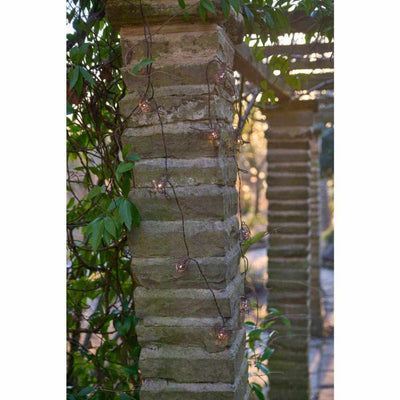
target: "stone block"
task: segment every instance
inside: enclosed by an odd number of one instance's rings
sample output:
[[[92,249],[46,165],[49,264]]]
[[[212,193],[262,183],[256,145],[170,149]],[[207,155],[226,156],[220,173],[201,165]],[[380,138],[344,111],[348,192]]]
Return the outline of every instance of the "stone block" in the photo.
[[[310,161],[310,155],[308,150],[299,150],[295,149],[291,150],[282,149],[268,149],[267,154],[267,162],[272,164],[273,163],[283,163],[292,162],[296,163],[301,162],[306,162]]]
[[[183,227],[181,221],[168,221],[164,222],[150,221],[144,221],[139,228],[136,229],[134,235],[130,235],[128,239],[132,254],[136,257],[174,257],[178,260],[186,255],[186,251],[183,240],[182,229]],[[224,221],[185,221],[185,234],[191,257],[218,257],[225,256],[226,252],[235,247],[238,241],[238,236],[239,224],[236,216]]]
[[[228,219],[237,213],[238,207],[238,195],[235,187],[221,187],[214,185],[202,185],[194,187],[178,187],[174,189],[186,220],[223,220]],[[169,188],[166,191],[168,197],[151,189],[134,189],[130,195],[131,199],[138,208],[142,221],[174,221],[181,220],[181,215],[180,210],[174,198],[173,190]]]
[[[268,199],[268,211],[272,213],[272,212],[279,211],[305,211],[309,210],[310,206],[309,201],[308,199],[300,200],[276,200]]]
[[[138,107],[139,100],[144,93],[139,91],[134,93],[127,94],[120,102],[120,109],[123,116],[128,119],[127,127],[157,126],[160,130],[160,123],[158,115],[156,111],[157,107],[161,107],[160,114],[163,123],[166,124],[176,123],[182,121],[191,121],[196,122],[209,120],[208,107],[209,98],[213,116],[218,121],[222,121],[229,123],[233,118],[233,98],[226,98],[214,93],[209,97],[207,85],[188,85],[184,86],[170,86],[163,88],[157,88],[155,95],[157,102],[151,101],[152,111],[144,114]]]
[[[310,178],[309,174],[305,173],[277,173],[271,172],[268,174],[267,181],[268,185],[273,186],[308,186],[310,182]]]
[[[146,379],[141,388],[141,400],[247,400],[249,395],[249,386],[247,380],[248,369],[247,364],[247,359],[244,359],[238,375],[233,385],[226,383],[179,383],[172,381],[159,379],[155,380]]]
[[[199,318],[212,318],[220,316],[213,296],[209,289],[147,289],[143,287],[137,287],[135,290],[135,302],[138,319],[155,316],[164,317]],[[239,306],[240,297],[244,292],[244,284],[242,275],[238,274],[229,284],[225,290],[215,290],[214,293],[219,308],[223,316],[227,318],[231,317]]]
[[[152,258],[142,258],[132,257],[132,268],[136,279],[140,285],[148,289],[161,288],[168,289],[177,288],[208,288],[197,267],[188,268],[184,273],[177,272],[175,267],[176,259],[172,257]],[[226,252],[225,257],[203,257],[195,259],[199,262],[202,271],[212,289],[224,289],[239,272],[239,266],[240,252],[239,245]]]
[[[268,174],[275,173],[307,173],[307,175],[310,171],[310,166],[308,162],[292,162],[289,160],[285,161],[287,162],[273,163],[268,164]]]
[[[309,219],[309,212],[307,211],[271,211],[269,214],[268,219],[269,223],[273,224],[286,223],[292,223],[290,222],[298,223],[305,222],[303,223],[308,223]]]
[[[274,200],[309,200],[309,191],[308,187],[274,187],[268,186],[267,191],[267,198]]]
[[[245,339],[246,335],[244,327],[230,348],[218,353],[210,353],[200,348],[180,346],[158,346],[154,345],[142,348],[140,356],[140,362],[142,374],[148,379],[160,378],[185,383],[217,383],[217,382],[234,384],[242,365],[244,357]]]
[[[243,320],[244,314],[239,312],[239,307],[232,311],[235,313],[226,322],[227,329],[233,329],[226,346],[222,346],[217,342],[216,337],[215,326],[221,323],[221,319],[217,317],[213,318],[192,318],[170,317],[147,317],[139,321],[136,330],[140,346],[154,345],[168,345],[191,346],[203,348],[209,352],[219,352],[232,345],[243,324]]]
[[[279,234],[294,235],[298,234],[299,235],[309,235],[310,231],[310,227],[309,223],[296,223],[292,222],[288,223],[284,222],[286,223],[278,223],[274,224],[270,223],[268,225],[268,231],[272,234],[278,233]]]
[[[207,157],[201,157],[192,159],[168,159],[168,168],[170,180],[175,187],[184,186],[197,186],[202,184],[224,186],[234,186],[236,181],[237,171],[236,165],[231,157],[222,159]],[[148,159],[137,162],[133,168],[136,188],[153,188],[152,181],[158,179],[165,171],[165,158],[158,159]]]

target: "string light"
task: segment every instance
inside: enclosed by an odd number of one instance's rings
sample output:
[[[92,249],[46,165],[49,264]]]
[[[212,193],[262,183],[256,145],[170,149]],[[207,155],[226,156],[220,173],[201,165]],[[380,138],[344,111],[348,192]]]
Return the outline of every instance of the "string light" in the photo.
[[[220,136],[219,132],[215,129],[213,129],[210,133],[209,135],[211,139],[216,140],[217,140],[221,137]]]
[[[219,85],[223,84],[225,82],[227,75],[227,73],[225,67],[223,67],[216,72],[215,77],[215,82]]]
[[[246,223],[242,221],[241,223],[241,227],[239,233],[239,239],[242,244],[251,238],[251,233],[250,229]]]
[[[155,191],[164,195],[167,195],[166,190],[167,185],[168,181],[168,176],[167,174],[163,174],[158,180],[154,180],[152,181],[153,185]]]
[[[242,137],[241,136],[237,138],[236,141],[237,146],[241,146],[245,143]]]
[[[245,313],[249,313],[250,308],[249,306],[249,302],[246,296],[241,296],[240,301],[239,308],[241,312]]]
[[[151,105],[148,99],[147,99],[145,95],[143,95],[140,99],[138,104],[140,109],[143,113],[149,113],[151,110]]]
[[[178,273],[182,273],[186,271],[188,268],[190,264],[191,259],[188,257],[184,257],[176,262],[175,266],[176,270]]]
[[[215,334],[217,345],[222,346],[226,346],[228,343],[230,335],[230,333],[225,327],[218,324],[216,324],[215,327]]]

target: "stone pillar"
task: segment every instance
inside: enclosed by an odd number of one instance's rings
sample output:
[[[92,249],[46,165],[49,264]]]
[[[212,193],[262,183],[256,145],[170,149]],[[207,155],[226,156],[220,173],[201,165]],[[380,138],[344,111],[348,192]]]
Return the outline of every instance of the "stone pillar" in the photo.
[[[219,14],[203,24],[198,19],[196,6],[189,9],[190,23],[186,23],[176,0],[141,0],[152,34],[152,79],[156,101],[150,101],[151,111],[132,113],[147,88],[147,78],[140,70],[135,76],[130,73],[133,67],[146,56],[146,45],[143,35],[143,22],[137,0],[108,0],[107,15],[112,24],[119,27],[124,65],[122,71],[128,94],[120,103],[122,112],[128,119],[122,142],[132,144],[132,151],[142,159],[134,167],[134,187],[130,195],[141,215],[141,226],[130,233],[128,238],[132,256],[132,269],[139,286],[135,289],[135,305],[138,319],[137,334],[141,350],[139,366],[143,379],[140,394],[141,400],[247,400],[250,391],[247,382],[247,360],[245,356],[245,332],[242,315],[239,311],[240,298],[244,293],[244,282],[239,270],[240,255],[237,212],[236,169],[233,159],[233,77],[229,69],[233,66],[234,43],[241,39],[242,24],[232,18],[224,27],[223,17]],[[168,174],[184,215],[184,228],[190,255],[199,262],[200,270],[193,261],[183,273],[176,269],[176,262],[187,256],[183,238],[183,227],[179,208],[175,200],[172,188],[167,184],[165,194],[154,191],[154,184],[165,172],[164,138],[168,156]],[[224,317],[228,339],[219,341],[216,336],[222,320],[209,287],[213,290],[220,311]],[[215,73],[226,63],[226,83],[216,84]],[[214,125],[220,136],[217,140],[212,136],[209,121],[209,105]],[[158,113],[163,123],[164,139],[162,133]],[[186,1],[187,8],[196,1]],[[208,88],[206,74],[207,68],[210,84]],[[209,63],[218,58],[220,62]]]
[[[271,234],[269,241],[268,258],[268,307],[276,308],[291,321],[291,327],[279,322],[273,327],[279,334],[274,344],[276,350],[270,362],[271,378],[269,396],[269,400],[308,400],[310,395],[308,361],[308,352],[310,333],[310,241],[311,237],[310,214],[310,195],[311,163],[310,140],[315,108],[315,102],[297,102],[267,113],[267,120],[269,127],[266,133],[267,141],[267,174],[268,230]]]
[[[310,209],[311,231],[311,245],[310,254],[311,276],[311,326],[311,332],[312,336],[319,337],[323,337],[323,315],[321,299],[320,270],[320,164],[319,162],[321,142],[319,133],[313,135],[310,141],[311,153],[311,160]]]

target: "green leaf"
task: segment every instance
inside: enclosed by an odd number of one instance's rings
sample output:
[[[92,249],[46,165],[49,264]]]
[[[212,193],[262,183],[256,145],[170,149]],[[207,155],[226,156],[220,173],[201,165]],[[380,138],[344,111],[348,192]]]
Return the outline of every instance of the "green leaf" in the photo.
[[[227,16],[228,18],[228,16],[230,12],[230,8],[229,4],[227,0],[221,0],[221,7],[222,11],[226,18]]]
[[[80,71],[85,79],[90,83],[94,85],[95,83],[94,79],[93,78],[89,72],[83,67],[80,67]]]
[[[262,372],[270,378],[270,373],[269,369],[263,364],[258,362],[256,363],[256,367],[262,371]]]
[[[189,19],[189,14],[186,10],[184,13],[184,20],[187,22],[189,22],[190,18]]]
[[[267,90],[267,82],[268,81],[264,80],[260,82],[260,85],[262,89]]]
[[[281,314],[281,312],[275,308],[272,308],[272,307],[268,309],[268,312],[273,314],[277,316],[280,316]]]
[[[260,357],[260,361],[264,361],[268,359],[270,359],[270,358],[273,354],[274,353],[274,349],[270,348],[266,348],[261,358]]]
[[[124,173],[125,172],[129,171],[133,168],[134,164],[134,162],[121,162],[118,166],[116,172],[120,174]]]
[[[120,400],[131,400],[134,399],[130,396],[126,394],[121,392],[119,396],[120,398]]]
[[[155,60],[151,58],[147,58],[149,59],[144,59],[142,60],[134,66],[131,72],[132,74],[136,74],[140,69],[146,66],[155,62]]]
[[[140,215],[138,210],[136,206],[131,202],[130,201],[131,207],[131,211],[133,219],[134,224],[138,227],[140,226]]]
[[[127,161],[134,161],[132,162],[140,161],[140,157],[134,154],[130,154],[132,155],[128,155],[126,158]]]
[[[124,223],[128,230],[131,230],[132,224],[132,210],[131,203],[128,199],[123,199],[120,204],[118,209],[119,215]]]
[[[131,181],[130,177],[126,176],[123,176],[125,177],[121,180],[120,185],[122,190],[122,194],[124,198],[128,197],[131,187]]]
[[[256,383],[253,383],[252,385],[252,389],[253,391],[257,396],[259,400],[265,400],[265,399],[264,395],[262,391],[262,387]]]
[[[123,159],[126,159],[127,155],[129,152],[132,146],[132,144],[130,143],[128,143],[123,146],[122,153]]]
[[[214,5],[211,1],[212,0],[200,0],[200,4],[207,10],[213,14],[216,14],[216,11]]]
[[[97,220],[95,224],[92,225],[92,230],[91,228],[92,233],[91,238],[91,244],[94,251],[97,251],[101,242],[102,237],[104,230],[105,227],[104,220]]]
[[[239,13],[240,9],[240,0],[229,0],[229,2],[237,13]]]
[[[90,191],[87,197],[89,199],[91,199],[98,196],[99,195],[103,192],[102,187],[96,186],[90,190]]]
[[[185,1],[183,0],[178,0],[179,6],[183,9],[185,9],[186,5],[185,6]]]
[[[269,28],[273,28],[275,24],[273,19],[269,12],[267,11],[265,11],[265,21],[269,27]]]
[[[206,21],[207,11],[203,6],[201,2],[198,7],[198,9],[201,21],[204,23]]]
[[[67,110],[66,114],[69,115],[73,113],[74,111],[73,107],[72,106],[68,101],[67,104]]]
[[[265,231],[263,231],[256,234],[250,239],[243,244],[242,249],[243,252],[246,253],[250,246],[260,241],[265,236],[267,232]]]
[[[69,88],[72,89],[76,84],[79,78],[80,70],[79,66],[75,66],[73,70]]]
[[[116,235],[117,233],[115,224],[113,220],[110,216],[106,216],[105,220],[104,218],[105,230],[112,236],[110,237],[116,238]]]
[[[243,8],[244,10],[247,18],[250,22],[252,25],[254,22],[254,15],[250,8],[245,4],[244,3]]]
[[[91,386],[90,386],[83,388],[78,394],[78,396],[84,396],[94,391],[95,388]]]

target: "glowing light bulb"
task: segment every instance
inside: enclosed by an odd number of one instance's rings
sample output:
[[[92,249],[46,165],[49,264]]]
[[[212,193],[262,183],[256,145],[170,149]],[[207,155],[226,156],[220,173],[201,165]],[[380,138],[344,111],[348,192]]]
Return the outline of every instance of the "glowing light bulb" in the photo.
[[[219,325],[216,325],[215,328],[215,334],[217,345],[222,346],[226,346],[228,343],[230,335],[228,330],[224,327]]]
[[[177,261],[175,265],[176,270],[178,273],[182,273],[186,271],[188,268],[190,264],[190,258],[186,257]]]
[[[168,181],[168,176],[166,175],[162,175],[158,180],[154,180],[152,181],[154,189],[157,192],[166,195],[166,189]]]
[[[215,129],[213,129],[210,133],[210,138],[214,140],[218,140],[220,137],[220,136],[219,132]]]
[[[147,113],[151,111],[151,105],[149,101],[148,100],[144,94],[140,99],[138,104],[140,109],[143,113]]]
[[[239,233],[239,239],[241,243],[245,242],[251,238],[251,232],[249,228],[245,222],[242,222],[241,227]]]
[[[249,304],[247,297],[243,296],[241,296],[240,301],[239,308],[241,312],[248,313],[250,309]]]
[[[242,137],[238,137],[236,140],[236,141],[237,146],[242,146],[244,143],[244,141]]]

